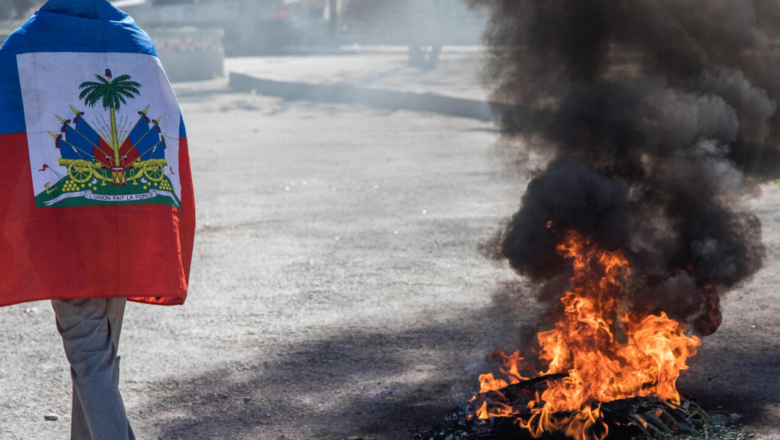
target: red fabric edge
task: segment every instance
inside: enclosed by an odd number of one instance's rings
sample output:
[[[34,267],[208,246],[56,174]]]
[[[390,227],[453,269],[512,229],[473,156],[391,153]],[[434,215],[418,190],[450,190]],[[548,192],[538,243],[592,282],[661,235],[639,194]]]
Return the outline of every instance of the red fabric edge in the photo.
[[[29,302],[57,299],[98,298],[127,298],[131,301],[159,305],[181,305],[186,301],[195,230],[195,209],[187,139],[180,138],[179,159],[182,200],[181,210],[161,205],[116,206],[60,208],[35,208],[26,132],[0,135],[0,146],[4,159],[0,164],[0,201],[0,265],[6,272],[0,275],[0,307]],[[137,236],[125,236],[123,231],[150,234],[159,241],[142,247]],[[157,258],[166,255],[167,264],[160,268],[142,257]],[[85,294],[57,294],[56,289],[78,291],[83,285]],[[140,256],[140,262],[120,253],[119,248]],[[103,253],[85,259],[84,249]],[[97,235],[89,235],[94,228]],[[69,258],[74,251],[77,257]]]

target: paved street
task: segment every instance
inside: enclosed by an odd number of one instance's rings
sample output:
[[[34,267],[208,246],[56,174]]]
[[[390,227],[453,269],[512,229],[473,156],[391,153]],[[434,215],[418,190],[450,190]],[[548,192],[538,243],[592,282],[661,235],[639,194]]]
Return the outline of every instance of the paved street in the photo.
[[[189,136],[198,211],[198,231],[189,298],[184,307],[166,308],[130,304],[120,346],[123,394],[138,439],[313,439],[407,439],[409,430],[434,425],[477,389],[477,375],[491,369],[484,356],[493,348],[517,349],[520,327],[532,324],[542,309],[508,268],[490,263],[477,249],[517,207],[527,178],[507,171],[496,148],[497,130],[492,123],[425,113],[383,111],[357,106],[290,101],[227,91],[224,79],[202,84],[177,85]],[[707,340],[681,384],[713,407],[740,414],[762,439],[780,438],[780,397],[777,304],[780,190],[769,185],[755,207],[765,224],[765,241],[770,248],[768,265],[753,282],[728,297],[724,304],[724,326]],[[0,308],[0,438],[19,440],[67,439],[70,378],[49,302]],[[59,422],[43,421],[47,413],[60,414]]]
[[[297,102],[207,90],[179,90],[190,137],[199,221],[190,298],[184,308],[169,308],[129,305],[121,342],[123,390],[139,439],[294,438],[339,438],[371,432],[405,439],[405,429],[437,422],[456,400],[466,397],[493,341],[480,339],[491,333],[490,294],[498,280],[513,278],[478,255],[475,248],[517,204],[517,183],[499,176],[501,169],[490,154],[496,135],[491,124],[427,114],[380,112],[365,108]],[[43,422],[44,413],[68,414],[69,377],[49,303],[34,303],[0,310],[0,438],[24,439],[66,438],[67,420]]]

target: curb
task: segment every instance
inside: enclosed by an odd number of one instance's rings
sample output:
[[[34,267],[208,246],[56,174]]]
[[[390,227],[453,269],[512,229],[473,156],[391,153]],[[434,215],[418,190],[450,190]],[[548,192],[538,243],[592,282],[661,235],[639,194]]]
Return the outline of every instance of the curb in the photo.
[[[240,73],[231,72],[229,76],[229,87],[235,91],[248,92],[294,100],[304,100],[333,103],[360,104],[380,109],[421,111],[488,121],[493,121],[497,118],[491,113],[490,102],[449,97],[430,93],[401,92],[383,89],[366,88],[340,84],[331,85],[269,80]]]

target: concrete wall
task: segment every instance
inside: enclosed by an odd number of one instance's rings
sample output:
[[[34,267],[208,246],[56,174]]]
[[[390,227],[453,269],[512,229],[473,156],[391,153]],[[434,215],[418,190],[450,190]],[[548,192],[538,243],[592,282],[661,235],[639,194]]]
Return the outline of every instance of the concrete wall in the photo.
[[[220,29],[185,29],[174,30],[152,30],[148,31],[154,42],[163,65],[170,80],[175,82],[188,81],[207,80],[224,75],[224,56],[223,39],[224,31]]]
[[[223,37],[224,31],[220,29],[181,29],[179,30],[161,30],[149,32],[154,42],[163,65],[170,80],[176,82],[206,80],[224,76],[224,60]],[[7,35],[0,35],[0,46],[5,40]]]

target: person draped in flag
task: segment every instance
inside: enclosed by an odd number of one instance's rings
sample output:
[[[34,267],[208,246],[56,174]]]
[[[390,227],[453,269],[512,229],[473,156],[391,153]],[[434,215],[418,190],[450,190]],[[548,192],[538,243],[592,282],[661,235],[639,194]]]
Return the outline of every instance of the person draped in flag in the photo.
[[[119,370],[118,343],[126,301],[158,305],[182,305],[187,296],[195,227],[195,208],[186,132],[178,105],[150,37],[127,15],[104,0],[50,0],[6,40],[0,51],[0,208],[0,298],[0,307],[32,301],[51,300],[69,364],[73,385],[71,440],[130,440],[135,438],[118,388]]]

